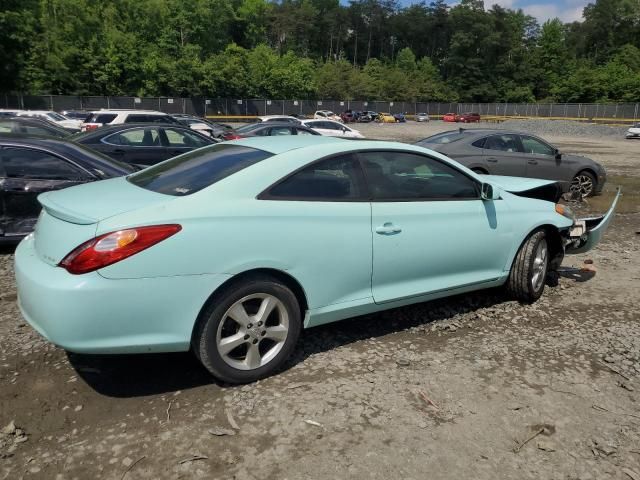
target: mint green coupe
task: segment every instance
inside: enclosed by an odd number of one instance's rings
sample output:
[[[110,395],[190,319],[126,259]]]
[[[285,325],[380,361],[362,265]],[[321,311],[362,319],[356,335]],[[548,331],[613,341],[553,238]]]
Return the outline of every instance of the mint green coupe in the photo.
[[[226,382],[243,383],[265,377],[280,367],[295,347],[301,329],[364,314],[469,291],[502,285],[518,300],[531,303],[541,296],[548,272],[558,267],[566,251],[584,252],[597,243],[611,218],[615,204],[605,216],[578,222],[565,206],[556,204],[562,192],[555,182],[523,178],[480,176],[444,156],[421,147],[391,142],[359,141],[303,136],[258,138],[223,143],[184,154],[134,174],[40,195],[43,209],[34,232],[21,242],[15,256],[19,305],[26,320],[47,339],[69,351],[85,353],[115,353],[193,351],[213,375]]]

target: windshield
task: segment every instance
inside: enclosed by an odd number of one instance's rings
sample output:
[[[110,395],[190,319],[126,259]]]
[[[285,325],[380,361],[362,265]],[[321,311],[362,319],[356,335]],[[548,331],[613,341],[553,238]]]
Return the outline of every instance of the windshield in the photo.
[[[98,174],[101,178],[109,178],[127,175],[138,170],[131,165],[111,158],[101,153],[80,144],[73,142],[65,142],[62,147],[71,156],[79,163]]]
[[[47,113],[47,116],[52,119],[57,121],[61,121],[66,120],[68,119],[62,115],[59,114],[54,112],[49,112],[51,113]]]
[[[431,136],[416,142],[417,145],[430,144],[446,144],[454,142],[459,140],[464,137],[464,134],[457,131],[453,132],[446,132],[438,134]]]
[[[256,149],[237,145],[220,144],[202,148],[173,158],[144,170],[128,177],[128,181],[142,188],[167,195],[184,196],[197,192],[243,169],[272,156],[271,153]]]
[[[264,125],[260,123],[254,123],[252,124],[248,124],[238,128],[236,130],[237,133],[245,133],[261,128],[262,128],[266,125]]]

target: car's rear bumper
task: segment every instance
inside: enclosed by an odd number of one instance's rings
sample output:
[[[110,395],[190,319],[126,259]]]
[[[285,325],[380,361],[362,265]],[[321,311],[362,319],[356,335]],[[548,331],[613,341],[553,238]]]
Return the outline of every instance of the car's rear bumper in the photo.
[[[195,321],[201,309],[213,291],[228,279],[229,275],[198,275],[114,280],[105,278],[97,272],[80,275],[72,275],[62,268],[50,265],[41,260],[35,251],[33,237],[29,236],[19,244],[15,256],[15,270],[19,307],[24,317],[31,326],[51,342],[67,350],[80,353],[134,353],[180,351],[188,350]]]

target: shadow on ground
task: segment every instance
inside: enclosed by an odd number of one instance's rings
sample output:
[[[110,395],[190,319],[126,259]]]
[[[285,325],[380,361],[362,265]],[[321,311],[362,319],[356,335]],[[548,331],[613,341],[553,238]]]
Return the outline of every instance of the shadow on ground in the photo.
[[[68,353],[68,359],[79,375],[88,385],[99,393],[108,396],[122,398],[160,394],[207,385],[229,386],[218,382],[203,368],[193,354],[187,353],[120,355],[87,355]],[[487,290],[469,294],[456,296],[355,318],[303,331],[295,352],[285,366],[285,370],[301,362],[311,355],[370,338],[379,337],[413,327],[451,318],[455,315],[471,312],[505,302],[510,300],[499,290]]]

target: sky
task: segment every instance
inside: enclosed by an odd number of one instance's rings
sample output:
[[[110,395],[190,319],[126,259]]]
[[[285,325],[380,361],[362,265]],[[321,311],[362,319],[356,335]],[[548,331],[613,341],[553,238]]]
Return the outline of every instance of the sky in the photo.
[[[485,8],[490,8],[494,3],[506,8],[521,9],[526,13],[538,19],[540,23],[552,18],[559,17],[563,22],[582,21],[582,11],[589,1],[587,0],[490,0],[484,0],[485,4]],[[407,5],[419,2],[416,0],[400,0],[400,4]],[[458,2],[454,0],[445,0],[452,5]]]

